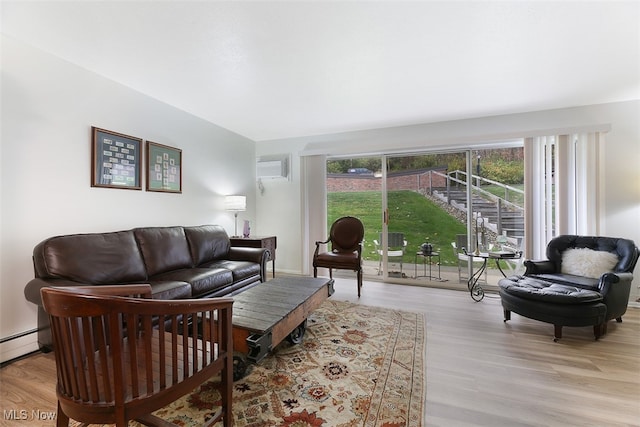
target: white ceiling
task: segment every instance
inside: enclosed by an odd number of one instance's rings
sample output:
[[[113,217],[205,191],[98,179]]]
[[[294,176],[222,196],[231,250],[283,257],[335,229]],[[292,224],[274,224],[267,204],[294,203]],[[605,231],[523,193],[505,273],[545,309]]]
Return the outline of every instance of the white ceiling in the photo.
[[[82,2],[2,2],[2,32],[157,99],[257,141],[376,128],[629,100],[640,99],[640,2],[512,1],[434,2],[363,1],[271,2],[104,1]]]

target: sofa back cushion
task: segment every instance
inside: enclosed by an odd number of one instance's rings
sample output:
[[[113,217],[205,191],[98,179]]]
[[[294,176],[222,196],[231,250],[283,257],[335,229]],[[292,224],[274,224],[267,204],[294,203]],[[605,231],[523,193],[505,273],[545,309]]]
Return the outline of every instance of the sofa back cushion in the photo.
[[[207,262],[219,259],[226,259],[230,248],[230,240],[225,230],[221,226],[215,225],[201,225],[203,226],[185,227],[184,230],[188,241],[192,256],[193,264],[197,266]]]
[[[612,270],[617,273],[624,272],[633,272],[638,258],[638,249],[633,241],[629,239],[597,236],[561,235],[551,240],[547,247],[547,257],[558,266],[562,266],[563,254],[567,249],[576,248],[587,248],[596,251],[603,251],[608,252],[616,256],[618,260]]]
[[[185,268],[189,268],[193,266],[186,237],[183,227],[146,227],[134,229],[134,234],[142,255],[148,276],[152,277],[163,272]]]
[[[122,231],[118,232],[68,235],[49,238],[40,243],[34,248],[33,257],[36,277],[45,278],[60,278],[90,284],[113,284],[145,280],[146,273],[144,264],[132,231]]]

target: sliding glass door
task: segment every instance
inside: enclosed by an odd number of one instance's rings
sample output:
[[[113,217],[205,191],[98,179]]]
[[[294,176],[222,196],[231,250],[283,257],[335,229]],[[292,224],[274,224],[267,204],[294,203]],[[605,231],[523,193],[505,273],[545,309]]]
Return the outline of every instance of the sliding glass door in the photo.
[[[454,153],[421,153],[408,155],[386,156],[385,188],[386,204],[386,229],[388,254],[386,266],[386,276],[390,279],[396,279],[415,283],[448,282],[449,272],[458,265],[454,244],[457,236],[467,237],[466,213],[462,210],[451,209],[452,204],[459,207],[466,206],[467,186],[458,184],[452,177],[460,176],[466,172],[466,152]],[[460,282],[454,281],[456,287]]]
[[[458,214],[446,207],[449,201],[460,207],[466,205],[466,187],[465,177],[467,152],[422,154],[340,159],[329,159],[327,163],[328,227],[339,217],[350,215],[360,218],[365,225],[365,240],[363,246],[363,262],[365,279],[385,279],[390,282],[406,283],[447,282],[447,273],[455,272],[458,265],[454,243],[457,236],[467,237],[466,213]],[[450,283],[457,287],[462,283],[457,280]]]
[[[327,229],[330,229],[332,223],[337,219],[344,216],[354,216],[360,219],[365,225],[365,235],[363,245],[363,269],[365,277],[370,278],[378,275],[382,255],[378,252],[379,234],[382,230],[383,225],[382,210],[383,203],[382,196],[382,157],[373,157],[330,159],[326,162],[327,212]],[[334,274],[349,274],[351,273],[337,270]]]
[[[365,237],[363,253],[364,276],[368,279],[383,279],[389,282],[434,285],[465,289],[468,277],[478,265],[467,255],[477,250],[487,251],[506,239],[514,246],[519,246],[523,235],[523,176],[522,147],[506,149],[389,155],[361,158],[333,159],[327,160],[328,227],[339,217],[349,215],[359,217],[365,225]]]

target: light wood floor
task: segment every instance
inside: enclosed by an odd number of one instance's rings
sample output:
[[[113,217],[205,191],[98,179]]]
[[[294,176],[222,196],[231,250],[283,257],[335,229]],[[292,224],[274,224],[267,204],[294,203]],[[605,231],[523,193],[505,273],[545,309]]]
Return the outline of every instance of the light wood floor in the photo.
[[[426,319],[426,396],[425,425],[448,427],[481,426],[640,426],[640,309],[629,308],[621,324],[610,322],[607,334],[597,342],[593,339],[592,328],[564,328],[564,337],[558,344],[552,341],[553,326],[523,318],[514,313],[511,321],[504,324],[499,296],[489,293],[482,302],[473,302],[466,292],[370,282],[365,282],[361,299],[357,299],[355,281],[351,279],[337,279],[333,299],[354,301],[363,304],[423,312]],[[55,379],[54,362],[51,355],[36,354],[0,369],[0,426],[39,426],[54,425],[53,421],[39,421],[32,418],[32,409],[45,414],[55,410]],[[8,421],[6,415],[9,410],[27,410],[28,421]]]

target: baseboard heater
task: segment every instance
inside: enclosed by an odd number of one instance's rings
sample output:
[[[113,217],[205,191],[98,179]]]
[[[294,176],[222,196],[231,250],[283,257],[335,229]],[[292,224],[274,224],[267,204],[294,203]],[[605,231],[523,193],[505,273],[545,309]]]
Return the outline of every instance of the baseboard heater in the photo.
[[[29,330],[16,334],[6,337],[0,338],[0,344],[1,344],[38,332],[37,328]],[[25,358],[33,354],[40,352],[40,350],[36,350],[31,352],[6,361],[0,363],[0,368],[3,368],[8,365],[12,363]]]
[[[0,339],[0,344],[7,342],[38,332],[38,328],[36,328],[16,334],[7,337],[1,338]]]

